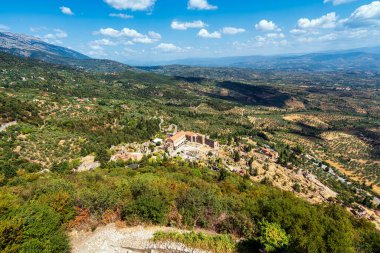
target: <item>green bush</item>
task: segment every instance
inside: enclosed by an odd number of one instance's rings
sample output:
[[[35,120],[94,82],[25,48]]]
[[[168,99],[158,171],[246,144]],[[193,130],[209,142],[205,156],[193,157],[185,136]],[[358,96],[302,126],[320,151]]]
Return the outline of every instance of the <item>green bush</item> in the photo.
[[[181,214],[185,225],[195,227],[195,226],[208,227],[212,222],[218,218],[223,209],[223,205],[221,199],[218,198],[215,193],[209,190],[203,190],[195,188],[190,188],[189,190],[183,193],[178,200],[177,207]]]
[[[118,199],[117,192],[113,189],[107,188],[104,186],[97,189],[95,188],[88,188],[81,191],[80,190],[78,198],[76,201],[76,205],[80,207],[85,209],[89,209],[92,214],[96,216],[101,216],[106,210],[111,209],[115,209],[118,203]]]
[[[0,248],[1,252],[29,252],[33,253],[46,252],[55,252],[59,253],[70,252],[69,242],[68,238],[63,229],[59,214],[47,205],[31,203],[11,212],[8,218],[2,219],[0,223],[0,234],[2,239],[0,239]]]
[[[140,219],[146,222],[153,222],[151,223],[156,224],[167,225],[167,219],[166,217],[169,211],[169,206],[163,201],[161,197],[157,196],[153,196],[148,194],[143,194],[135,199],[131,204],[127,204],[123,209],[123,217],[125,220],[132,219]]]
[[[259,240],[260,242],[264,247],[267,252],[272,252],[284,248],[289,244],[290,238],[286,233],[281,227],[279,224],[274,223],[270,223],[264,220],[260,224],[260,233]]]
[[[181,243],[189,247],[206,250],[216,253],[230,253],[237,252],[237,245],[235,241],[231,237],[227,235],[208,235],[203,233],[187,232],[189,233],[167,232],[156,232],[152,240],[155,242],[162,242],[169,241]]]

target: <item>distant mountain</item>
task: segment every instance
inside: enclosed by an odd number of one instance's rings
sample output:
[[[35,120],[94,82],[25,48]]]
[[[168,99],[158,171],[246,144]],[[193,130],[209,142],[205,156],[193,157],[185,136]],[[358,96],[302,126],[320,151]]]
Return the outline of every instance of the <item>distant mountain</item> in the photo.
[[[0,32],[0,50],[6,52],[27,57],[39,59],[45,61],[50,61],[59,58],[87,59],[90,59],[90,57],[77,52],[70,49],[54,45],[47,43],[38,38],[30,36],[5,32]]]
[[[93,59],[85,55],[70,49],[47,43],[38,38],[30,36],[5,32],[0,32],[0,51],[13,54],[14,55],[37,59],[46,62],[67,66],[88,71],[105,72],[121,72],[132,69],[130,66],[117,62],[109,60]]]
[[[364,48],[341,51],[334,51],[301,55],[269,56],[242,56],[234,57],[212,58],[188,59],[177,60],[164,63],[159,65],[171,65],[175,64],[182,65],[200,66],[207,67],[229,67],[246,68],[262,70],[280,70],[303,71],[335,71],[339,70],[350,71],[380,71],[380,47],[375,48]]]

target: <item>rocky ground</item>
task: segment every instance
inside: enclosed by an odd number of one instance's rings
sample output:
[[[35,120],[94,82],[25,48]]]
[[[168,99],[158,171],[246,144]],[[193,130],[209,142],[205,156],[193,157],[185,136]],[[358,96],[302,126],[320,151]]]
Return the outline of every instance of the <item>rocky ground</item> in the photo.
[[[72,230],[70,234],[72,249],[72,253],[207,253],[207,251],[198,250],[189,248],[182,244],[169,242],[159,243],[155,243],[151,240],[155,232],[160,231],[178,231],[178,229],[162,227],[145,227],[141,226],[133,227],[122,227],[118,226],[114,223],[102,227],[98,227],[95,231],[91,232]]]

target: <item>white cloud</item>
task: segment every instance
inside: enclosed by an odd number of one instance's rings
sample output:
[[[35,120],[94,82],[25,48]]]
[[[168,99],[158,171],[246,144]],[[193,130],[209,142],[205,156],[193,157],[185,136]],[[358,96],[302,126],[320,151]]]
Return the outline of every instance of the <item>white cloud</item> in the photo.
[[[69,37],[68,36],[67,32],[64,31],[60,29],[54,29],[53,31],[41,37],[42,36],[37,36],[43,39],[45,41],[49,43],[62,44],[62,41],[59,40],[62,39]]]
[[[222,30],[223,33],[229,35],[234,35],[236,34],[245,32],[246,30],[242,28],[228,27],[224,27]]]
[[[93,34],[99,34],[107,37],[120,38],[126,37],[131,38],[133,43],[150,44],[151,44],[160,40],[161,39],[161,35],[160,34],[153,31],[149,31],[147,35],[140,33],[137,31],[133,29],[128,28],[124,28],[120,30],[118,30],[111,28],[103,28]]]
[[[331,12],[319,18],[315,19],[302,18],[298,20],[297,24],[299,28],[305,29],[316,28],[332,28],[336,27],[337,22],[338,18],[335,12]]]
[[[371,3],[370,4],[361,6],[355,10],[351,17],[357,19],[376,19],[374,18],[380,19],[380,1],[375,1]]]
[[[197,36],[202,38],[219,39],[221,38],[221,33],[216,31],[211,33],[209,32],[205,29],[201,29],[198,34]]]
[[[255,38],[255,42],[244,43],[240,44],[235,42],[234,46],[241,49],[242,48],[253,47],[251,46],[258,47],[282,47],[288,45],[288,41],[285,39],[285,35],[281,33],[270,33],[264,36],[256,36]]]
[[[261,42],[265,42],[266,40],[266,38],[262,36],[257,36],[255,37],[256,41]]]
[[[67,38],[68,36],[68,34],[64,31],[60,29],[54,29],[55,35],[57,38]]]
[[[107,54],[104,49],[104,46],[109,46],[107,47],[119,45],[115,42],[109,39],[102,38],[104,39],[95,40],[88,43],[88,45],[91,49],[91,50],[88,54],[95,57],[100,57],[107,56]]]
[[[345,31],[344,35],[348,38],[353,39],[361,39],[358,41],[362,41],[362,39],[369,38],[372,40],[374,39],[372,38],[379,37],[380,35],[380,30],[378,29],[357,28],[356,28]]]
[[[108,15],[111,17],[115,17],[123,19],[130,19],[134,18],[134,16],[126,14],[120,13],[112,13]]]
[[[198,20],[191,22],[181,22],[174,20],[171,24],[171,28],[175,30],[186,30],[190,28],[203,28],[207,25],[203,22],[204,21]]]
[[[260,42],[264,42],[270,40],[278,40],[286,38],[284,37],[286,36],[282,33],[269,33],[264,36],[257,36],[255,37],[256,41]]]
[[[380,25],[380,1],[373,1],[372,3],[365,5],[363,5],[358,8],[351,14],[349,18],[343,20],[340,22],[344,25],[356,27],[362,26],[375,25]]]
[[[112,28],[103,28],[96,32],[94,33],[99,34],[100,34],[104,36],[113,37],[124,37],[137,38],[141,38],[145,36],[133,29],[125,28],[124,28],[121,30],[120,31]]]
[[[48,30],[48,28],[43,26],[39,27],[30,27],[30,31],[34,33],[35,33]]]
[[[107,52],[106,54],[102,49],[100,50],[92,50],[86,53],[88,55],[94,57],[105,57],[107,56]]]
[[[102,28],[97,32],[94,33],[96,34],[100,34],[105,36],[114,37],[119,37],[121,36],[120,31],[117,30],[112,28]]]
[[[7,25],[0,24],[0,31],[6,31],[10,30],[10,27],[6,26]]]
[[[148,34],[151,38],[156,40],[160,40],[162,37],[160,34],[153,31],[149,31]]]
[[[157,0],[104,0],[107,4],[114,8],[119,10],[130,9],[134,11],[140,11],[147,10],[151,9],[154,5],[156,1]]]
[[[55,35],[51,33],[44,35],[44,38],[47,39],[55,39]]]
[[[134,45],[135,45],[135,43],[131,41],[126,41],[121,43],[124,45],[129,45],[127,46]]]
[[[160,44],[154,48],[164,52],[181,52],[182,50],[181,48],[171,43],[162,43]]]
[[[120,32],[120,36],[124,36],[134,38],[141,38],[145,37],[144,35],[136,31],[137,30],[127,28],[123,28]]]
[[[63,6],[61,7],[60,8],[61,12],[66,15],[74,15],[74,14],[70,8],[68,7]]]
[[[133,38],[133,40],[131,40],[135,43],[146,44],[151,44],[155,42],[155,40],[149,37],[145,36],[143,37]]]
[[[255,29],[261,31],[272,31],[276,30],[277,31],[281,31],[276,24],[272,21],[268,21],[264,19],[259,22],[259,23],[255,25]]]
[[[98,50],[103,48],[100,46],[115,46],[116,44],[116,43],[108,39],[101,39],[99,40],[91,41],[89,44],[89,46],[94,50]]]
[[[331,3],[335,6],[348,3],[353,2],[358,0],[324,0],[324,4],[325,3],[333,2]]]
[[[308,32],[305,30],[296,28],[291,30],[290,29],[290,33],[294,35],[300,35],[305,34]]]
[[[268,38],[275,39],[280,39],[285,38],[285,35],[282,33],[269,33],[266,35]]]
[[[323,42],[334,41],[338,39],[339,37],[339,35],[335,33],[331,33],[316,37],[301,37],[296,40],[299,42],[304,43]]]
[[[218,8],[217,6],[211,5],[209,4],[207,0],[189,0],[188,5],[188,9],[197,10],[214,10]]]
[[[236,41],[232,43],[233,49],[242,52],[240,53],[249,54],[267,54],[265,53],[274,54],[283,54],[284,52],[288,52],[287,49],[291,48],[291,43],[289,43],[286,39],[276,40],[269,39],[265,36],[257,36],[257,38],[253,40],[241,41]]]

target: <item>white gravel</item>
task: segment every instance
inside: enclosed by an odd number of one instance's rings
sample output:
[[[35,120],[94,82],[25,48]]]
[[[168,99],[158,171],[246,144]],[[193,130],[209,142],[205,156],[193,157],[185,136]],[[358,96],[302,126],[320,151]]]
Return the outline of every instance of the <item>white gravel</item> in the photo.
[[[70,234],[72,249],[72,253],[154,253],[206,253],[208,252],[189,248],[181,244],[169,242],[163,243],[153,243],[151,239],[156,231],[181,231],[176,229],[163,227],[144,227],[140,226],[136,227],[119,228],[114,224],[109,224],[109,225],[97,228],[94,232],[71,231]]]

